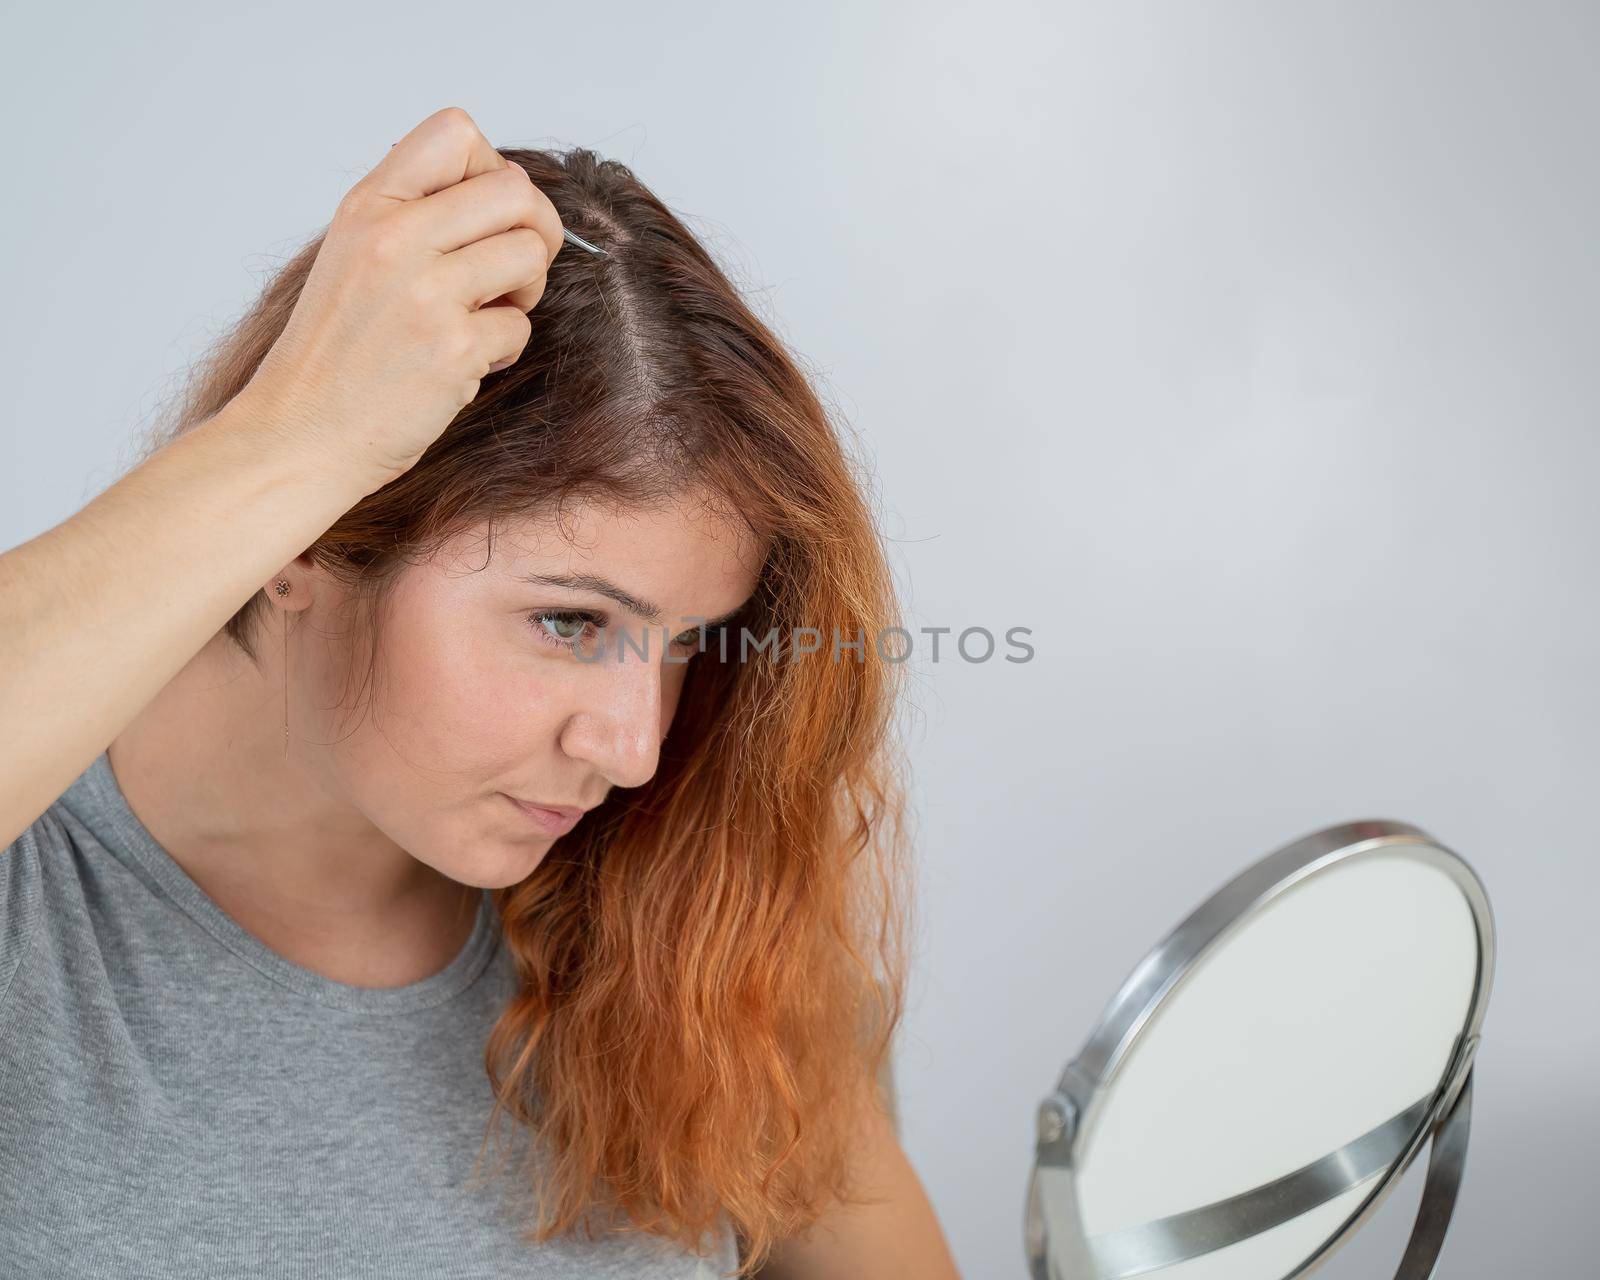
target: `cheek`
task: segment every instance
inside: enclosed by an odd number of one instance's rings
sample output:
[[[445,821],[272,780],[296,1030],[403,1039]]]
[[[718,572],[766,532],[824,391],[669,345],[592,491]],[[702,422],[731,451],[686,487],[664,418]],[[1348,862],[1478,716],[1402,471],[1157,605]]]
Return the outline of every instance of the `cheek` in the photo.
[[[561,697],[559,664],[538,662],[513,650],[504,634],[492,633],[492,625],[442,621],[433,629],[412,631],[391,647],[386,722],[395,726],[413,748],[431,759],[463,766],[477,760],[493,767],[508,758],[523,757],[543,732],[553,732]]]

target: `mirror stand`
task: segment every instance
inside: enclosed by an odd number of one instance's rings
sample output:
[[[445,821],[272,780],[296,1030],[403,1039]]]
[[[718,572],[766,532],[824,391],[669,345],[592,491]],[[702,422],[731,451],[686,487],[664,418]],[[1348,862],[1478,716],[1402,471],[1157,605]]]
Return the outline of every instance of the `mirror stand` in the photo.
[[[1332,1154],[1270,1183],[1195,1210],[1089,1240],[1076,1212],[1076,1195],[1041,1196],[1040,1171],[1058,1171],[1064,1184],[1072,1182],[1070,1151],[1077,1108],[1071,1097],[1070,1067],[1059,1088],[1039,1104],[1035,1172],[1030,1183],[1028,1225],[1047,1228],[1041,1237],[1028,1236],[1027,1248],[1033,1280],[1131,1280],[1253,1237],[1351,1190],[1380,1172],[1386,1174],[1337,1234],[1342,1240],[1369,1216],[1431,1138],[1429,1164],[1414,1226],[1394,1280],[1431,1280],[1455,1206],[1463,1174],[1470,1129],[1473,1060],[1479,1036],[1460,1039],[1448,1084],[1433,1098],[1417,1104]],[[1332,1241],[1284,1279],[1297,1280],[1315,1271],[1332,1253]],[[1043,1243],[1049,1238],[1060,1270],[1050,1271]]]

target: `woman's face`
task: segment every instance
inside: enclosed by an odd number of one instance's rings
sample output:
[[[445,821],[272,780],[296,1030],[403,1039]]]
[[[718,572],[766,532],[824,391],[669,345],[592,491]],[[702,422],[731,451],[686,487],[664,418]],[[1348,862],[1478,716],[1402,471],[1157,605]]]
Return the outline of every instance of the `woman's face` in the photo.
[[[569,501],[558,528],[554,517],[496,526],[492,554],[482,531],[455,540],[434,562],[405,570],[384,620],[377,701],[346,726],[334,704],[343,691],[339,623],[327,617],[296,626],[298,724],[320,726],[303,749],[323,752],[326,780],[401,848],[453,880],[487,888],[517,883],[531,872],[564,830],[523,811],[510,796],[541,805],[592,809],[615,787],[637,787],[651,778],[698,643],[698,626],[741,607],[756,586],[762,550],[746,528],[712,512],[695,495],[656,508],[622,510]],[[326,579],[318,581],[319,602],[328,599]]]

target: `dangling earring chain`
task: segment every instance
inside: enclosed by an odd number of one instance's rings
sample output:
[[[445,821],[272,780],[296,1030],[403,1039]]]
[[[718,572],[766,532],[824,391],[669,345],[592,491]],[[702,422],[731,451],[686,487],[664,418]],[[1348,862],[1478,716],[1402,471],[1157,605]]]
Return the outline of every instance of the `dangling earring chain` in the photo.
[[[288,691],[288,655],[287,632],[287,613],[285,609],[283,621],[284,702],[284,757],[287,761],[289,753]],[[289,593],[291,587],[289,581],[280,579],[275,584],[275,591],[280,597]]]

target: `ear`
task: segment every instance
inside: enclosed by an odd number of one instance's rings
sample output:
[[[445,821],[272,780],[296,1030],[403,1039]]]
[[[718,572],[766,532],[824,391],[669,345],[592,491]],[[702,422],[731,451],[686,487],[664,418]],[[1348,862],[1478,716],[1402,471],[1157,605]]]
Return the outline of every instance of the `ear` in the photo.
[[[315,591],[315,584],[323,576],[309,555],[302,553],[270,578],[264,588],[272,603],[289,612],[300,612],[310,607]]]

